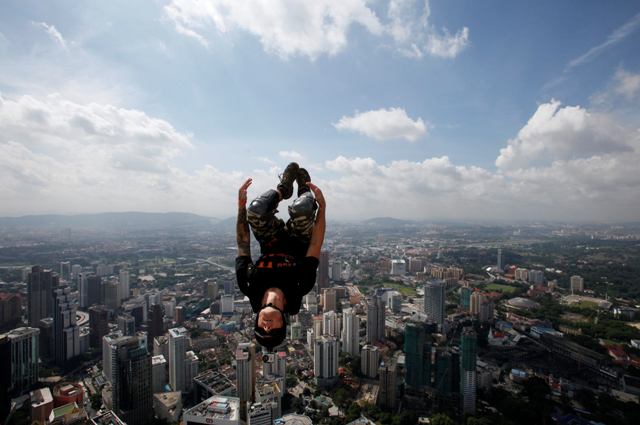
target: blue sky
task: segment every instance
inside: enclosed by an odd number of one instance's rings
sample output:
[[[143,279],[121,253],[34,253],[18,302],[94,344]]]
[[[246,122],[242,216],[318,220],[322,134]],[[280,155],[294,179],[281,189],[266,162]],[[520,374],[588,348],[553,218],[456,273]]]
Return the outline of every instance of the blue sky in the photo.
[[[5,1],[0,18],[0,143],[1,162],[0,215],[128,210],[187,211],[219,216],[232,216],[236,188],[247,175],[255,177],[254,194],[273,185],[277,170],[295,158],[327,192],[330,212],[336,219],[383,215],[432,219],[542,219],[616,221],[638,220],[639,204],[628,195],[640,192],[637,166],[640,86],[640,3],[633,1],[542,1],[538,2],[366,0],[304,1],[158,0],[142,2]]]

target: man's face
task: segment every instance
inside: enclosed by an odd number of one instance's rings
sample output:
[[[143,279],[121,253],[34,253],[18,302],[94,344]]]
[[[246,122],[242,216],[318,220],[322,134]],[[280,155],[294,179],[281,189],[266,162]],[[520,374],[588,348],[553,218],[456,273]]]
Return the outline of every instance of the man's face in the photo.
[[[283,318],[281,312],[270,306],[268,306],[262,309],[261,309],[258,315],[258,326],[263,329],[267,332],[269,332],[273,329],[277,329],[283,327]]]

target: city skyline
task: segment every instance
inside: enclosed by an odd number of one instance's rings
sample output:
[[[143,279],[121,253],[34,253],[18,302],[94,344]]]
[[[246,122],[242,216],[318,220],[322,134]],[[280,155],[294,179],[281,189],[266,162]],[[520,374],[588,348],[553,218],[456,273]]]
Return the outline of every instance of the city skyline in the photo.
[[[636,49],[640,35],[640,7],[634,2],[547,2],[506,7],[493,2],[481,6],[469,1],[440,2],[351,0],[342,5],[329,1],[291,8],[284,2],[252,2],[246,9],[224,1],[201,2],[169,0],[132,6],[123,3],[71,6],[69,2],[10,2],[0,19],[0,179],[0,216],[118,211],[182,211],[223,218],[232,216],[237,189],[247,176],[255,178],[250,197],[276,184],[277,175],[291,159],[306,166],[327,197],[329,219],[352,219],[388,216],[408,219],[495,220],[637,221],[640,189],[636,164],[640,156],[639,133],[640,60]]]

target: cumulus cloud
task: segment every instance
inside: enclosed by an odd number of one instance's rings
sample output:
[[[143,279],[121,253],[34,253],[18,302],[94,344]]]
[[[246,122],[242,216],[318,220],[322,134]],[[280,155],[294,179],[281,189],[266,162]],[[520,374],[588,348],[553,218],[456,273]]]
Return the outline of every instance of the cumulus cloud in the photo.
[[[633,150],[629,143],[637,132],[621,126],[608,114],[589,111],[579,106],[568,106],[562,107],[559,101],[553,100],[540,105],[524,127],[520,130],[515,138],[509,140],[507,146],[501,150],[496,160],[496,166],[504,170],[510,170],[524,168],[533,165],[548,165],[554,161],[589,157],[593,155],[612,153],[623,153]]]
[[[616,73],[614,77],[614,91],[619,94],[622,95],[629,100],[635,97],[640,91],[640,74],[633,73],[626,71],[620,68]]]
[[[67,44],[65,40],[61,34],[54,25],[47,24],[46,22],[33,22],[34,25],[39,27],[43,29],[50,37],[53,40],[66,50],[67,48]]]
[[[356,114],[350,117],[344,116],[336,123],[333,124],[336,129],[356,132],[381,141],[388,140],[403,139],[414,142],[427,134],[427,124],[420,118],[414,120],[409,117],[404,109],[395,107],[393,108],[373,110]]]
[[[451,35],[445,27],[441,32],[428,22],[430,10],[428,1],[414,0],[389,0],[384,21],[368,5],[368,0],[320,0],[309,2],[286,0],[252,0],[246,1],[224,0],[172,0],[164,9],[166,16],[174,24],[176,31],[196,40],[205,47],[209,46],[208,39],[212,32],[222,35],[238,30],[249,33],[258,38],[264,49],[283,58],[294,56],[305,56],[313,60],[322,55],[332,56],[344,50],[348,44],[349,33],[353,26],[362,27],[370,34],[383,40],[391,38],[397,49],[407,57],[422,58],[425,54],[446,58],[455,58],[469,43],[469,30],[465,26]]]
[[[292,161],[297,161],[299,162],[303,160],[303,155],[294,150],[291,150],[287,151],[280,151],[278,154],[281,158]]]

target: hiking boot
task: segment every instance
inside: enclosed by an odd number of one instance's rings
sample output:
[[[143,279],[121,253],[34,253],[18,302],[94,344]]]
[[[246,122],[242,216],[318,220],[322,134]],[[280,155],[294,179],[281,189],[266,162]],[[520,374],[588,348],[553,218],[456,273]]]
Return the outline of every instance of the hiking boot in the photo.
[[[310,175],[305,168],[299,168],[296,178],[297,188],[297,196],[299,197],[303,194],[310,191],[309,187],[306,183],[311,181]]]
[[[298,174],[299,166],[296,162],[292,162],[287,165],[282,175],[280,175],[280,182],[277,186],[277,190],[281,193],[282,199],[288,199],[292,196],[293,192],[293,183],[296,179]]]

